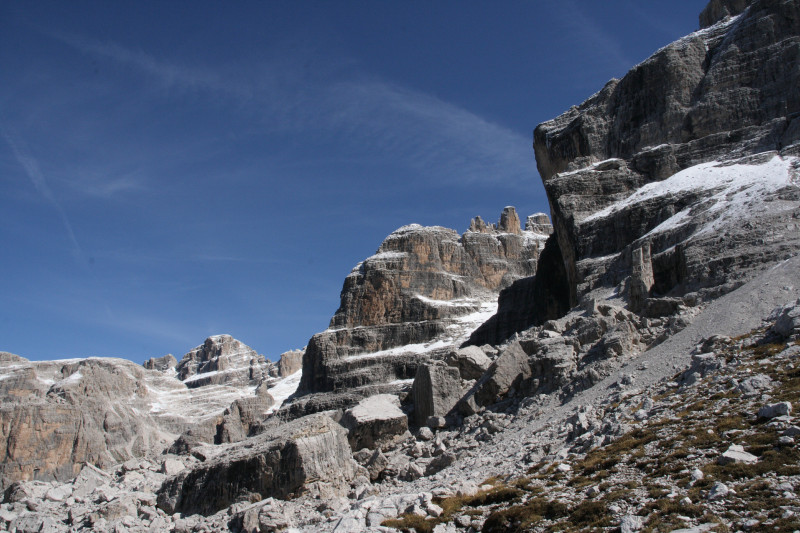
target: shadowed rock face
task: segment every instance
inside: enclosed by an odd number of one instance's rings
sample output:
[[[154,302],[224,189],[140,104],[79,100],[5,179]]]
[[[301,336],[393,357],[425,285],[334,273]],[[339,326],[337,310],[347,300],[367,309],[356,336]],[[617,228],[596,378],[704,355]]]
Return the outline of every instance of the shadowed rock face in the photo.
[[[613,80],[583,104],[536,128],[533,138],[537,164],[547,192],[569,289],[569,305],[575,305],[593,289],[618,287],[624,296],[634,251],[650,244],[654,294],[682,295],[692,291],[732,287],[755,270],[794,253],[799,240],[796,222],[798,200],[796,159],[800,135],[800,3],[775,0],[737,1],[712,1],[702,15],[703,26],[722,21],[663,48],[619,80]],[[698,166],[706,162],[739,160],[730,175],[761,165],[765,170],[747,182],[704,185],[707,168]],[[661,193],[655,184],[695,168],[694,186],[665,188]],[[774,182],[775,172],[784,174],[783,186]],[[736,202],[739,195],[750,194],[749,203]],[[776,156],[783,164],[767,165]]]
[[[510,286],[502,290],[499,295],[497,312],[473,332],[466,345],[500,344],[516,333],[564,315],[569,309],[569,289],[557,239],[551,234],[540,256],[536,276],[519,279]]]
[[[470,230],[459,236],[456,231],[440,227],[405,226],[390,234],[381,245],[376,254],[357,265],[345,280],[341,295],[341,303],[327,331],[315,335],[309,342],[303,361],[303,374],[300,390],[307,392],[334,391],[414,377],[418,361],[428,358],[417,354],[385,353],[373,358],[364,355],[406,345],[423,343],[445,337],[459,318],[479,311],[484,303],[495,301],[499,291],[518,279],[535,273],[539,254],[547,235],[521,230],[519,217],[513,207],[506,207],[497,224],[487,225],[478,218],[473,220]],[[546,218],[539,217],[537,224],[543,228],[548,227]]]

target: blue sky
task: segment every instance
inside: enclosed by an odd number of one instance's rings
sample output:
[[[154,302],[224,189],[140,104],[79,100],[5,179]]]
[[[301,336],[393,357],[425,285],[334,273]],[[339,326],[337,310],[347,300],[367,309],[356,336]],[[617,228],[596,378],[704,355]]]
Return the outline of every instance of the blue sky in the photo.
[[[632,0],[534,0],[501,2],[456,1],[282,2],[0,2],[0,309],[0,348],[33,359],[118,355],[138,362],[170,352],[179,357],[211,334],[230,333],[273,360],[283,351],[304,346],[313,333],[325,329],[337,306],[343,279],[357,262],[372,254],[390,231],[407,223],[448,226],[463,232],[475,214],[494,222],[505,205],[515,205],[522,216],[548,209],[531,148],[532,128],[580,102],[664,45],[694,30],[705,1],[643,2]]]

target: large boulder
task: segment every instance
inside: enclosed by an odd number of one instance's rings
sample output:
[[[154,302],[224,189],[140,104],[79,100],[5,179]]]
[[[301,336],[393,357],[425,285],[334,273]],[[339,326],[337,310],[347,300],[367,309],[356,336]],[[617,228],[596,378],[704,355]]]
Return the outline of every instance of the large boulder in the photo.
[[[408,422],[407,417],[400,408],[400,401],[395,395],[381,394],[366,398],[344,413],[340,422],[348,431],[348,440],[354,452],[365,448],[374,449],[384,444],[388,444],[405,435],[408,430]]]
[[[506,394],[513,388],[520,390],[523,385],[532,375],[531,365],[528,360],[528,355],[517,340],[506,347],[492,364],[477,385],[474,395],[478,405],[487,405],[493,403],[502,396]]]
[[[800,299],[773,311],[769,318],[775,322],[772,327],[772,331],[785,338],[800,334]]]
[[[275,403],[274,397],[263,386],[255,396],[237,399],[223,414],[222,420],[217,426],[217,433],[214,443],[228,443],[241,441],[248,437],[253,429],[265,418],[268,411]]]
[[[531,393],[550,393],[563,388],[567,386],[577,368],[577,351],[574,345],[567,341],[562,337],[557,337],[550,339],[541,339],[534,341],[529,349],[532,354],[528,360],[531,368],[531,378],[528,390]]]
[[[353,459],[345,429],[324,414],[314,414],[288,423],[225,449],[222,453],[165,481],[158,493],[158,507],[170,514],[177,512],[188,514],[212,514],[238,501],[251,501],[269,497],[286,499],[295,494],[306,493],[328,498],[345,494],[359,469]]]
[[[451,353],[447,359],[447,363],[451,366],[457,367],[462,378],[466,380],[471,380],[480,378],[489,367],[492,362],[482,349],[476,346],[467,346]]]
[[[419,365],[412,387],[412,395],[414,406],[414,418],[417,425],[424,426],[430,417],[442,417],[447,416],[462,396],[461,377],[458,369],[447,365],[439,361]]]

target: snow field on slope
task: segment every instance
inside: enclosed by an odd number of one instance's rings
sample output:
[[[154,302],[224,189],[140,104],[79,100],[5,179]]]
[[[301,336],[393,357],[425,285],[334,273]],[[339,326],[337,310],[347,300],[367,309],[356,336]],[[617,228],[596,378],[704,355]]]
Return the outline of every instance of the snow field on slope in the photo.
[[[275,400],[275,404],[264,413],[266,414],[270,414],[279,409],[282,405],[291,395],[295,393],[300,383],[302,376],[302,369],[289,376],[280,380],[272,387],[267,390]]]
[[[369,358],[393,356],[407,354],[425,354],[446,347],[459,344],[469,336],[473,331],[497,312],[497,301],[482,301],[478,311],[470,314],[454,318],[452,323],[447,327],[448,333],[424,343],[410,344],[373,352],[354,355],[345,358],[346,361],[351,361]]]
[[[734,220],[746,219],[752,210],[750,206],[776,191],[793,183],[793,176],[800,161],[795,157],[783,158],[776,154],[767,162],[756,164],[709,162],[688,168],[662,181],[650,183],[640,188],[628,197],[614,203],[584,219],[580,224],[584,224],[608,217],[624,209],[652,200],[682,193],[701,193],[708,190],[709,195],[699,202],[677,213],[650,231],[648,236],[677,228],[691,221],[690,210],[702,203],[708,206],[706,213],[717,214],[716,219],[700,229],[698,233],[713,231],[721,224]]]

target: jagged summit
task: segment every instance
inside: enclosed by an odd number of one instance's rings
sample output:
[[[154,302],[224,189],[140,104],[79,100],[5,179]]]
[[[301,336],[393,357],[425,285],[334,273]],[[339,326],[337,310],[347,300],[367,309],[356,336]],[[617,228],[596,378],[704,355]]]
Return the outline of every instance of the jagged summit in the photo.
[[[272,370],[274,375],[273,365],[267,361],[265,357],[228,334],[209,336],[203,344],[186,353],[175,368],[179,378],[190,387],[195,387],[204,385],[225,383],[246,386],[259,384]]]
[[[422,354],[432,345],[442,347],[454,342],[493,312],[498,292],[520,278],[533,275],[545,239],[542,235],[522,230],[514,207],[505,207],[497,225],[478,230],[474,219],[468,231],[460,235],[454,230],[436,226],[406,225],[393,232],[383,241],[375,254],[357,265],[344,281],[339,308],[332,319],[329,330],[315,335],[309,342],[304,361],[301,389],[306,392],[332,391],[413,378],[417,361],[428,357]],[[416,348],[403,350],[409,344]]]
[[[487,225],[479,215],[471,220],[468,232],[490,233],[500,233],[523,234],[520,225],[520,220],[514,206],[506,206],[501,213],[498,223]],[[546,224],[549,224],[549,217],[543,213],[538,213],[535,215],[531,215],[531,217],[543,215],[546,219]],[[528,229],[527,224],[524,231],[534,231]]]
[[[553,233],[553,228],[549,215],[539,212],[541,213],[536,213],[527,217],[525,226],[525,230],[531,232],[549,236]]]

